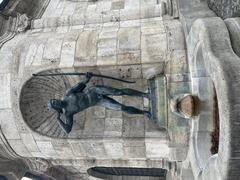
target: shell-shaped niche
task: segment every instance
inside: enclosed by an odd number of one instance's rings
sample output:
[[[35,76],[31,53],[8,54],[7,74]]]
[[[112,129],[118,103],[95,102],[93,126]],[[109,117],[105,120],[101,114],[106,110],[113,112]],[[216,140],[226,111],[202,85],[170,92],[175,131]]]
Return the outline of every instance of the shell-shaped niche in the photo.
[[[20,108],[23,117],[25,121],[31,129],[41,134],[53,137],[58,137],[63,138],[67,136],[64,132],[59,125],[57,121],[57,116],[55,112],[49,110],[47,105],[50,99],[61,99],[64,95],[65,91],[70,87],[70,80],[65,76],[34,76],[26,82],[22,89],[20,99]],[[47,73],[47,74],[54,73],[60,73],[60,70],[53,70],[49,71],[45,71],[40,74]]]

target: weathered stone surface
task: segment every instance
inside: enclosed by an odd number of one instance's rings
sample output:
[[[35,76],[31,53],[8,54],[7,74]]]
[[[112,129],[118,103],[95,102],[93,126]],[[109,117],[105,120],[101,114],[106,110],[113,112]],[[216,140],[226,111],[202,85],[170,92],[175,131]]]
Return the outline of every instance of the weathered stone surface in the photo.
[[[74,157],[70,144],[65,140],[60,140],[62,141],[57,140],[56,142],[56,140],[52,140],[51,142],[54,149],[58,155],[67,159],[68,158],[72,158]]]
[[[83,65],[87,66],[91,66],[96,65],[97,47],[97,32],[95,31],[85,31],[81,33],[77,41],[76,47],[75,60],[75,66],[83,66]]]
[[[43,57],[42,63],[45,64],[58,63],[60,59],[61,54],[62,40],[63,39],[54,39],[52,38],[48,40],[46,45],[45,45]]]
[[[117,142],[113,141],[104,141],[104,147],[106,151],[107,155],[114,159],[119,158],[123,158],[124,156],[123,145],[121,141]]]
[[[8,140],[8,142],[11,148],[14,149],[17,154],[23,157],[31,157],[31,155],[29,151],[28,151],[26,147],[23,143],[21,139],[16,140],[12,139],[13,140]]]
[[[37,66],[41,65],[43,55],[44,51],[44,44],[40,44],[37,49],[36,52],[35,57],[34,55],[34,59],[32,65],[36,65]]]
[[[134,87],[133,84],[125,84],[125,87],[129,87],[140,90],[142,89],[142,87],[141,80],[142,82],[141,75],[141,66],[139,65],[123,65],[125,66],[121,66],[118,68],[119,74],[119,76],[124,79],[129,79],[127,78],[134,79],[135,79],[139,81],[134,84]]]
[[[155,137],[163,139],[167,139],[167,131],[164,131],[162,128],[161,130],[158,126],[157,127],[155,123],[149,120],[146,120],[145,123],[145,137]]]
[[[0,90],[0,109],[9,108],[11,108],[11,103],[10,86],[10,76],[12,75],[8,74],[0,74],[0,85],[1,83]]]
[[[69,4],[71,3],[67,4],[66,4],[63,10],[62,15],[63,16],[68,16],[73,15],[73,14],[75,10],[75,4]]]
[[[103,39],[99,39],[98,44],[98,56],[111,56],[116,55],[116,48],[117,42],[116,38],[105,38]]]
[[[124,7],[124,1],[114,1],[116,2],[112,2],[111,7],[112,10],[117,10],[125,8]]]
[[[148,64],[142,64],[142,75],[144,79],[148,79],[148,80],[152,78],[156,77],[163,74],[166,69],[165,68],[165,63],[163,62],[160,63],[158,62],[154,63]]]
[[[88,117],[85,123],[85,125],[83,135],[87,136],[88,137],[92,137],[97,136],[102,137],[104,133],[105,123],[105,119],[101,118],[103,119],[97,118],[90,118],[87,116]]]
[[[62,46],[61,58],[60,63],[60,67],[72,67],[74,63],[75,57],[74,59],[75,52],[75,48],[76,42],[64,42]]]
[[[123,64],[127,65],[128,64],[140,64],[141,59],[140,55],[140,51],[133,51],[133,52],[121,54],[118,54],[117,59],[117,64],[123,65]]]
[[[86,154],[85,150],[83,146],[80,142],[77,142],[70,140],[67,141],[70,143],[70,146],[75,157],[82,157],[86,156]]]
[[[137,20],[135,19],[133,20],[120,21],[120,28],[125,28],[134,27],[138,27],[139,28],[141,26],[140,21],[138,18]]]
[[[114,56],[102,56],[98,57],[97,61],[97,65],[99,66],[110,65],[116,65],[117,63],[117,59],[116,55],[112,55]]]
[[[146,6],[140,9],[140,18],[144,19],[145,18],[149,18],[158,17],[162,14],[161,9],[161,5],[152,5],[150,6]]]
[[[140,6],[142,2],[141,1],[141,0],[132,1],[130,0],[125,0],[125,8],[128,9],[133,9],[134,8],[138,9]]]
[[[0,110],[0,117],[1,117],[0,121],[1,127],[1,131],[6,135],[4,136],[8,139],[20,139],[20,136],[16,125],[14,121],[14,117],[13,113],[10,109],[6,109],[4,110]]]
[[[140,18],[140,13],[138,9],[134,10],[136,9],[121,9],[120,12],[120,19],[124,21],[138,19]]]
[[[106,156],[105,143],[101,142],[87,141],[88,142],[83,142],[82,145],[84,149],[85,153],[86,151],[87,156],[92,157],[104,157]]]
[[[124,147],[125,155],[130,158],[132,158],[145,157],[146,151],[145,142],[143,140],[139,140],[133,139],[135,140],[128,140],[124,141]]]
[[[146,150],[146,156],[149,158],[164,158],[168,157],[169,153],[169,148],[167,144],[165,143],[167,142],[162,141],[162,142],[157,139],[158,140],[152,139],[147,139],[145,140]]]
[[[56,151],[54,149],[53,144],[52,146],[51,142],[47,141],[36,141],[37,145],[39,149],[45,157],[56,157],[57,155]]]
[[[25,66],[31,66],[34,60],[37,49],[37,45],[35,44],[34,44],[30,45],[25,61]]]
[[[104,23],[106,24],[103,24],[107,26],[104,26],[102,30],[99,35],[99,39],[104,39],[102,40],[107,39],[113,39],[117,37],[117,33],[119,26],[119,24],[118,23],[114,24],[116,23],[110,23],[112,24]]]
[[[143,137],[145,136],[145,132],[144,119],[142,116],[136,117],[131,117],[127,115],[124,114],[123,121],[123,136],[126,137]]]
[[[186,73],[190,70],[188,70],[187,61],[187,56],[185,50],[174,50],[171,54],[170,61],[168,61],[167,68],[166,67],[166,72],[169,74],[179,74]]]
[[[184,35],[182,25],[178,20],[173,20],[169,21],[164,21],[165,26],[168,36],[167,35],[168,41],[168,50],[175,52],[173,51],[185,50],[186,48]]]
[[[166,57],[167,48],[166,35],[167,34],[146,34],[148,35],[143,35],[141,39],[142,49],[143,47],[142,52],[141,57],[142,55],[142,61],[140,62],[144,63],[159,62],[165,61]]]
[[[23,142],[27,148],[30,153],[36,152],[34,153],[37,153],[41,151],[39,150],[35,140],[34,140],[33,136],[29,133],[28,134],[26,133],[21,133],[21,138]]]
[[[122,28],[124,29],[120,29],[118,33],[118,53],[125,53],[129,51],[133,51],[141,49],[140,48],[140,29],[138,28]]]
[[[104,135],[107,136],[113,137],[114,136],[120,136],[120,138],[122,134],[122,130],[123,120],[120,118],[106,118],[105,121],[105,128]]]

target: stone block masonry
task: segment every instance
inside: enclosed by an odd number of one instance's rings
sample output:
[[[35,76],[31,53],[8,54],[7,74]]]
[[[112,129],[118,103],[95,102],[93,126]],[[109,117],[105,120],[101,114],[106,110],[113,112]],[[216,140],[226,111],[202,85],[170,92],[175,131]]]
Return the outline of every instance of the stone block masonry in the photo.
[[[131,88],[147,92],[147,79],[153,76],[164,73],[168,74],[171,80],[177,80],[183,69],[187,74],[187,70],[184,42],[182,38],[181,23],[177,20],[173,20],[168,16],[168,22],[162,17],[167,11],[165,1],[126,0],[118,1],[75,1],[51,0],[42,17],[31,21],[31,28],[27,31],[17,35],[11,40],[4,44],[0,52],[0,77],[1,87],[0,112],[2,132],[14,152],[22,158],[40,158],[48,161],[54,167],[60,167],[73,174],[87,178],[86,169],[96,166],[139,167],[156,167],[170,169],[168,159],[173,153],[173,147],[169,148],[169,139],[167,132],[158,128],[145,117],[127,114],[120,111],[114,111],[100,107],[92,107],[74,117],[74,124],[72,132],[68,135],[63,132],[56,121],[56,117],[47,110],[47,103],[50,98],[62,98],[66,90],[82,79],[78,77],[33,78],[31,74],[42,72],[48,73],[65,72],[92,72],[124,79],[136,81],[136,84],[126,84],[100,78],[93,78],[89,85],[106,85],[118,88]],[[112,97],[119,102],[146,110],[149,108],[149,101],[143,98],[122,96],[124,97]],[[171,134],[174,141],[177,134]],[[185,141],[185,133],[184,138],[177,140]],[[180,157],[173,157],[174,161]],[[179,43],[173,43],[177,39]],[[186,81],[183,77],[180,81]],[[179,143],[176,139],[173,143]]]

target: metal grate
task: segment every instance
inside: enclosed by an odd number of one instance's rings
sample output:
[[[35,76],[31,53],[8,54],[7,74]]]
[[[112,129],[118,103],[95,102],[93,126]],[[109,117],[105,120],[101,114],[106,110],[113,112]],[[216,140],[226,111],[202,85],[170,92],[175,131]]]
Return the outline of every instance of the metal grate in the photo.
[[[159,168],[137,168],[119,167],[93,167],[95,168],[91,168],[91,170],[95,171],[95,172],[107,175],[124,176],[142,176],[159,177],[166,177],[167,171],[167,170]]]

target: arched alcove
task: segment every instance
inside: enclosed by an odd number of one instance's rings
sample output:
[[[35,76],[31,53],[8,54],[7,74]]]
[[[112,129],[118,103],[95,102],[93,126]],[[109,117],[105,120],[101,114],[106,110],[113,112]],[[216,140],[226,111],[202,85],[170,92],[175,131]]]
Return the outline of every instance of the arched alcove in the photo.
[[[50,99],[62,99],[64,96],[67,89],[73,86],[83,79],[85,76],[64,76],[33,76],[26,82],[24,84],[21,90],[20,99],[20,109],[24,120],[32,130],[46,136],[61,138],[71,138],[75,139],[84,138],[93,138],[111,137],[113,133],[115,137],[122,137],[123,133],[126,137],[131,136],[131,132],[124,132],[123,126],[134,126],[138,123],[139,128],[136,132],[142,131],[136,135],[139,137],[144,137],[144,129],[145,117],[141,115],[127,115],[120,111],[113,111],[100,106],[94,106],[87,109],[74,115],[74,119],[73,128],[70,134],[67,134],[62,130],[57,121],[57,115],[53,112],[48,110],[48,106],[47,105]],[[95,68],[90,69],[66,70],[50,70],[38,73],[41,74],[46,74],[66,72],[85,72],[90,71],[96,74],[100,74],[110,76],[127,80],[131,80],[137,82],[132,84],[125,83],[114,80],[97,77],[93,77],[88,84],[88,87],[94,85],[105,85],[120,89],[123,88],[130,88],[142,91],[146,91],[148,87],[147,84],[147,79],[144,79],[141,74],[141,69],[137,66],[132,66],[130,67],[124,66],[119,68],[109,67],[105,69]],[[125,96],[110,96],[117,101],[123,104],[136,107],[140,109],[144,109],[143,101],[143,97]]]

